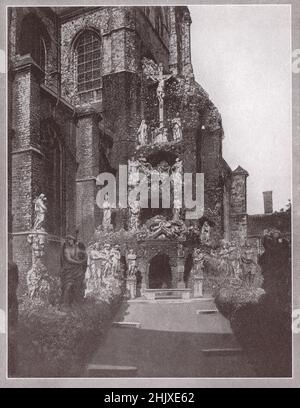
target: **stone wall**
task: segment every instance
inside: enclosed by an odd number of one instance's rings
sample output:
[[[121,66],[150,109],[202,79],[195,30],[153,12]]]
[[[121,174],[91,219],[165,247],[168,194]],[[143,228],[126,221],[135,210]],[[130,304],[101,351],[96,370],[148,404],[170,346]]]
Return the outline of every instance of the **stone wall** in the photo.
[[[12,10],[11,14],[9,43],[10,47],[9,65],[11,80],[12,103],[10,113],[12,130],[10,134],[9,149],[11,156],[11,172],[9,176],[9,182],[12,200],[12,222],[10,228],[12,233],[14,258],[18,265],[20,273],[20,280],[24,283],[25,275],[31,265],[31,249],[26,240],[34,220],[34,206],[33,201],[41,192],[45,193],[48,199],[49,216],[45,225],[49,233],[65,234],[67,227],[70,233],[75,231],[75,181],[76,167],[74,121],[74,113],[72,107],[60,98],[56,74],[50,74],[57,71],[58,43],[57,18],[49,8],[18,8]],[[30,55],[19,56],[18,52],[23,18],[30,13],[34,14],[44,26],[47,35],[46,42],[47,50],[45,72],[33,60]],[[49,132],[53,132],[59,140],[61,152],[60,171],[61,178],[57,179],[49,173],[49,162],[47,158],[49,154]],[[57,269],[59,262],[59,252],[48,258],[51,263],[55,260]],[[58,195],[58,190],[61,198],[54,209],[54,196]],[[60,226],[55,227],[54,223],[58,218]]]
[[[91,11],[86,11],[78,15],[69,17],[65,15],[61,25],[61,42],[62,40],[61,55],[62,85],[62,94],[67,100],[75,105],[79,105],[80,99],[76,87],[76,54],[75,56],[76,41],[80,34],[85,30],[90,29],[98,35],[101,42],[102,52],[102,63],[101,68],[102,76],[123,71],[136,71],[138,62],[136,52],[134,28],[134,16],[130,7],[100,7]],[[101,94],[99,93],[90,99],[90,103],[94,100],[101,101]]]

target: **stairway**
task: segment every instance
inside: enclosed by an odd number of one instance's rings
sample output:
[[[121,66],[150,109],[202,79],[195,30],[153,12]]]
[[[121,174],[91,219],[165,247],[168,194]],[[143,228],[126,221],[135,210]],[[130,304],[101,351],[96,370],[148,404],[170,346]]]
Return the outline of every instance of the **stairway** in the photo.
[[[216,377],[253,377],[253,371],[235,338],[231,330],[229,322],[218,312],[212,298],[190,299],[170,299],[168,294],[168,299],[150,300],[131,300],[123,303],[106,337],[87,367],[87,376],[92,377]]]

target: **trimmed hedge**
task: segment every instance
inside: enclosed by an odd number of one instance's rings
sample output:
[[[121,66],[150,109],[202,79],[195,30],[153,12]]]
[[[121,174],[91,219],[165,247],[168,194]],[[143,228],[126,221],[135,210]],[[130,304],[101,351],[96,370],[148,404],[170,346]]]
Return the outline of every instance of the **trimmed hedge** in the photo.
[[[121,299],[121,293],[105,301],[96,301],[88,298],[82,305],[75,307],[66,312],[62,312],[56,307],[40,305],[24,299],[20,306],[18,331],[17,335],[18,341],[18,356],[17,377],[79,377],[84,375],[85,364],[98,347],[110,321],[119,306]]]

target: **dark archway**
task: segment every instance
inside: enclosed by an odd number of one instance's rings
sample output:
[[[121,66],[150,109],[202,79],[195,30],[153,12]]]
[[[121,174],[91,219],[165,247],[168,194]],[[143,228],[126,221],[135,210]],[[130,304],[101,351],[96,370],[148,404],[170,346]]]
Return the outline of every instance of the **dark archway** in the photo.
[[[170,264],[170,259],[168,255],[162,254],[158,254],[152,258],[149,268],[149,289],[171,288],[172,284],[172,274]]]
[[[47,50],[50,46],[50,37],[44,25],[40,20],[35,14],[29,13],[22,19],[20,34],[19,33],[18,50],[20,55],[30,54],[31,57],[45,72],[46,68],[46,58]]]

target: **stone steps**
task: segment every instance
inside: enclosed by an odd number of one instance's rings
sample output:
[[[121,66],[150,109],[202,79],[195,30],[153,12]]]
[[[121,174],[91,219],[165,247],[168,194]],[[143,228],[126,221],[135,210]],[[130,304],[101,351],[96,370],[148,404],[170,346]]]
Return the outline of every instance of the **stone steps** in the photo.
[[[172,299],[182,299],[182,297],[177,295],[158,295],[157,297],[156,295],[154,300]]]
[[[221,357],[219,356],[224,357],[229,356],[238,355],[243,353],[243,350],[241,348],[237,347],[235,348],[219,348],[203,349],[201,350],[204,355],[210,357],[208,356],[214,357],[216,356]]]
[[[89,364],[87,368],[87,373],[88,377],[101,378],[107,378],[132,377],[136,377],[138,371],[137,367],[131,366],[106,365],[104,364]]]
[[[121,328],[141,328],[141,323],[137,322],[129,322],[123,321],[125,322],[113,322],[112,326],[114,327]]]

